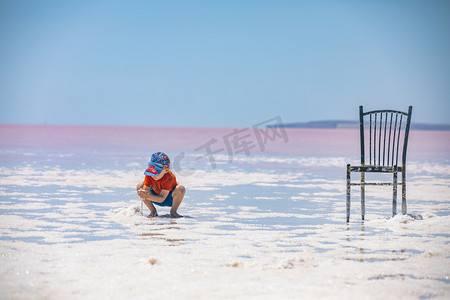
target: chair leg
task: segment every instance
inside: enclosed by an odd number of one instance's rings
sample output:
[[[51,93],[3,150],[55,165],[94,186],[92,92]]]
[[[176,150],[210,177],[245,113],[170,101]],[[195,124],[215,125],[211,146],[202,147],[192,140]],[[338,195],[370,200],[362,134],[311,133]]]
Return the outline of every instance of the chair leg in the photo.
[[[405,170],[403,167],[402,174],[402,213],[404,216],[407,212],[406,197],[406,177]]]
[[[393,199],[392,216],[394,217],[396,215],[397,203],[397,170],[394,170],[393,177]]]
[[[346,217],[347,223],[349,222],[350,212],[350,196],[351,188],[350,184],[351,180],[350,170],[350,166],[348,163],[347,167],[346,178]]]
[[[365,218],[365,173],[363,172],[361,172],[361,207],[361,212],[362,220],[366,219]]]

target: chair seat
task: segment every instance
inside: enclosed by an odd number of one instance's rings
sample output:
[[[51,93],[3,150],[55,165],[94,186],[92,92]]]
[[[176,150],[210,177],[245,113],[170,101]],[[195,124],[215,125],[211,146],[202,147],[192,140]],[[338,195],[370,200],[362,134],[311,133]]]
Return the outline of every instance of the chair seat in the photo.
[[[349,166],[351,172],[372,172],[389,173],[393,173],[396,171],[398,172],[402,172],[403,168],[400,166],[388,166],[368,165],[361,165],[359,166]]]

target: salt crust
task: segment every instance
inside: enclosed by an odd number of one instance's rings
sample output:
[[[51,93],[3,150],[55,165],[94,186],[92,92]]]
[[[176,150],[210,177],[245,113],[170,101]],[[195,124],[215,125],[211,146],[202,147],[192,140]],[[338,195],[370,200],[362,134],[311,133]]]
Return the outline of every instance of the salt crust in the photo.
[[[430,294],[442,299],[449,295],[446,279],[449,265],[447,256],[450,251],[446,238],[427,241],[427,235],[448,230],[449,219],[431,214],[422,214],[422,220],[417,216],[397,216],[391,219],[380,219],[369,221],[362,225],[331,225],[285,230],[269,231],[252,226],[242,226],[238,229],[213,229],[223,223],[219,221],[203,222],[193,222],[189,219],[172,220],[168,218],[148,219],[140,215],[137,205],[111,210],[111,217],[129,227],[140,239],[96,241],[85,243],[70,243],[73,239],[50,245],[5,241],[1,243],[2,291],[14,291],[16,296],[84,297],[88,298],[105,297],[116,299],[129,296],[146,300],[146,291],[151,290],[153,297],[208,298],[212,295],[222,299],[230,297],[247,298],[277,298],[281,296],[296,298],[300,293],[308,298],[339,298],[351,295],[379,299],[393,293],[409,299]],[[180,282],[174,286],[167,286],[166,277]],[[408,237],[407,232],[412,229],[423,237]],[[369,232],[377,229],[386,231],[385,236]],[[9,222],[22,222],[22,219],[9,218]],[[389,282],[389,292],[383,287]],[[430,226],[435,226],[431,232]]]
[[[102,211],[93,210],[90,203],[83,203],[83,194],[102,195],[110,190],[134,186],[141,173],[122,170],[63,170],[58,168],[43,170],[29,166],[30,180],[18,170],[2,168],[0,180],[2,197],[11,200],[1,201],[2,209],[9,209],[9,213],[0,215],[0,287],[3,298],[116,299],[133,298],[230,299],[277,299],[281,298],[330,299],[355,298],[385,299],[393,296],[412,299],[431,297],[446,299],[450,297],[448,273],[450,269],[449,216],[430,212],[449,211],[449,167],[440,168],[443,177],[431,175],[418,164],[412,174],[408,188],[414,214],[389,218],[380,207],[385,206],[389,209],[391,192],[387,189],[368,189],[367,220],[363,223],[358,219],[357,204],[353,204],[351,223],[345,224],[342,220],[346,210],[339,193],[344,193],[343,180],[328,180],[307,177],[304,173],[261,174],[238,170],[230,171],[198,171],[195,176],[183,178],[183,183],[200,193],[215,188],[214,195],[202,202],[209,205],[195,205],[189,195],[182,207],[190,218],[172,219],[162,213],[160,218],[149,219],[142,215],[136,199],[122,199],[107,203],[95,203]],[[292,212],[272,211],[255,206],[230,205],[249,185],[265,185],[297,190],[287,198],[299,201],[305,205],[316,204],[317,208],[293,207]],[[59,191],[49,192],[43,200],[38,193],[19,192],[11,189],[19,183],[24,186],[59,186]],[[280,200],[279,193],[272,196],[259,196],[258,201]],[[270,222],[270,220],[286,220],[299,219],[297,225]],[[47,200],[64,200],[50,208]],[[299,220],[323,220],[318,223],[303,223]],[[225,188],[231,186],[234,192],[227,192]],[[86,236],[98,237],[87,241]],[[335,159],[336,166],[343,161]]]

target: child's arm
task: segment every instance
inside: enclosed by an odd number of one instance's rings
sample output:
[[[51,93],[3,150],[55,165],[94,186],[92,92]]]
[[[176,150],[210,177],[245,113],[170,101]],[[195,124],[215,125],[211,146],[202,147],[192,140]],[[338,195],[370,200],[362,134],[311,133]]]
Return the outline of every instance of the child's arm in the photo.
[[[138,194],[142,199],[147,200],[153,202],[160,203],[164,202],[170,191],[166,190],[163,189],[159,195],[154,195],[151,193],[150,192],[150,188],[144,185],[142,189],[138,190]]]

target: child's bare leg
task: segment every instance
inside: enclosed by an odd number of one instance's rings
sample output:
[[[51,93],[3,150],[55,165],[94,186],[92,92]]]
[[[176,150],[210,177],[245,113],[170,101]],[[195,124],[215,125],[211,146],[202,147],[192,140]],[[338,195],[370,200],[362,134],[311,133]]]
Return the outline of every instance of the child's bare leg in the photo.
[[[157,211],[152,202],[148,200],[142,199],[142,200],[147,207],[150,211],[149,217],[153,217],[158,216]]]
[[[185,187],[182,185],[177,185],[173,191],[172,192],[173,203],[171,208],[170,215],[173,217],[177,218],[182,216],[177,213],[177,210],[181,203],[184,197],[185,193]]]
[[[152,202],[148,200],[141,198],[141,199],[146,206],[150,211],[150,215],[148,216],[152,217],[157,216],[157,211]],[[145,189],[143,183],[138,183],[136,187],[136,190]]]

